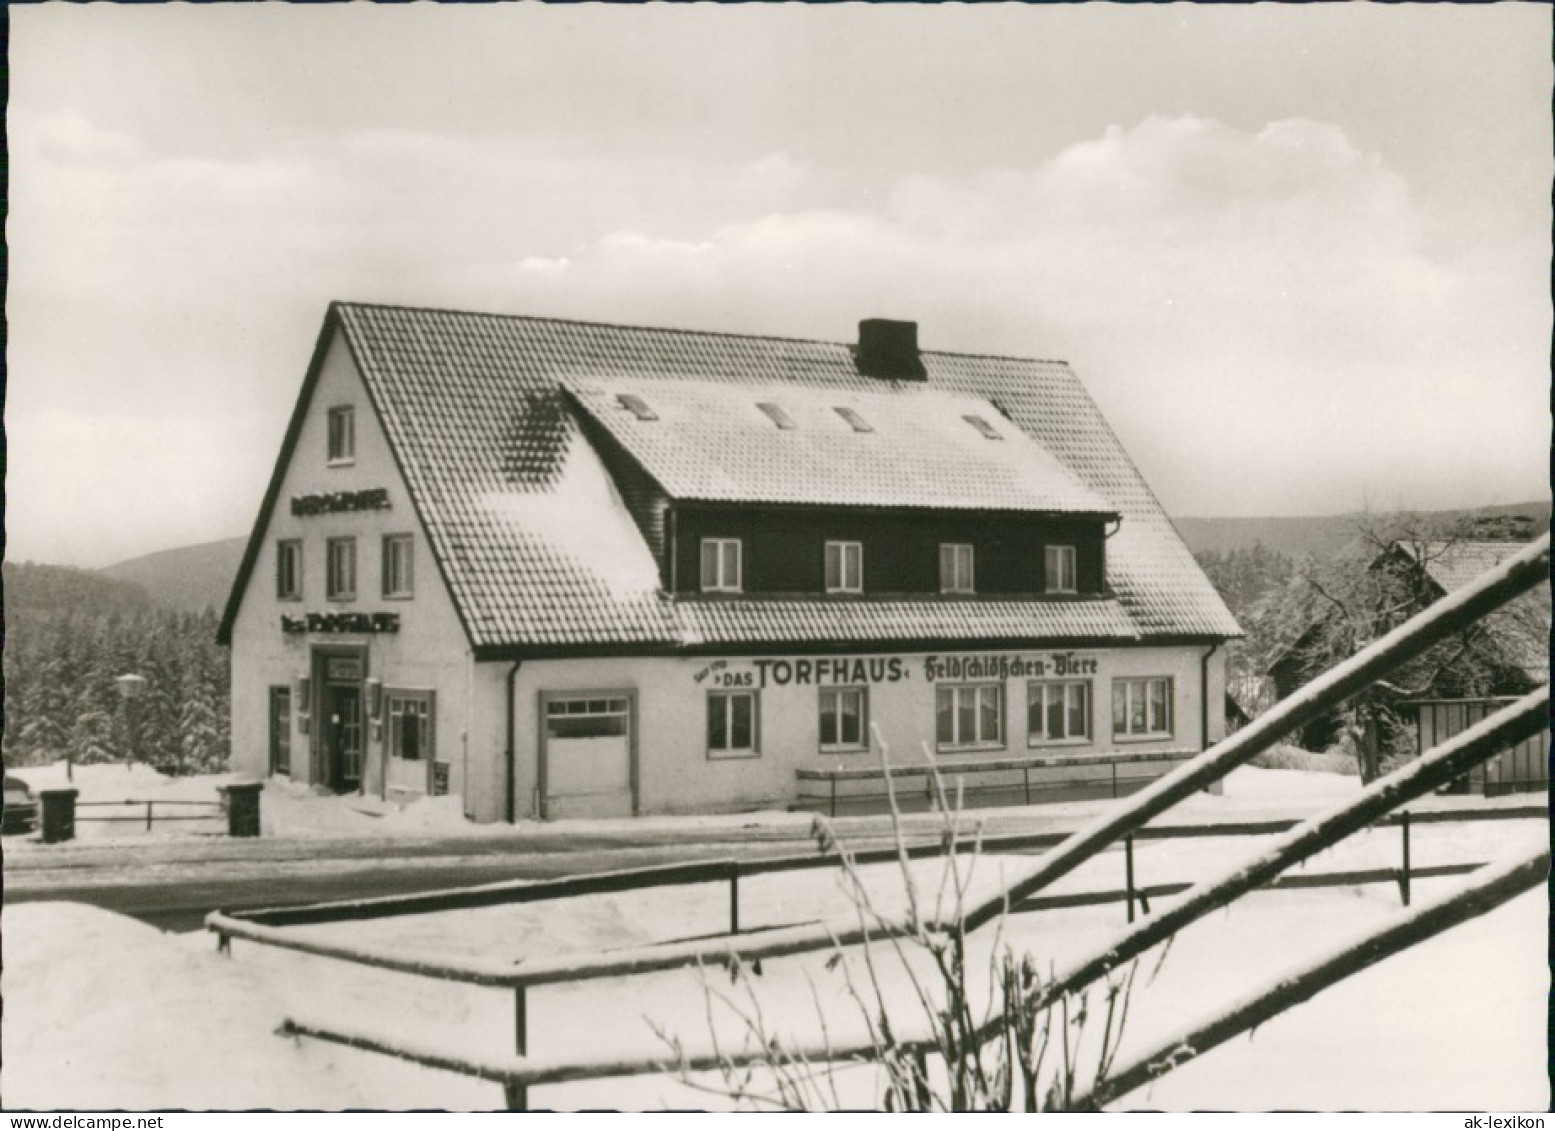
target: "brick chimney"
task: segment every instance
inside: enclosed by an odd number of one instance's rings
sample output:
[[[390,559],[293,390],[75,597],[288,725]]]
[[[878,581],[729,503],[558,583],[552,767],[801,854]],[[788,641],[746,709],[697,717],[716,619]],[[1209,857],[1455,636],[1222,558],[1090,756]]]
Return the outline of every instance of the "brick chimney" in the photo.
[[[856,362],[860,374],[880,379],[902,381],[925,381],[927,376],[918,351],[916,322],[874,318],[860,321]]]

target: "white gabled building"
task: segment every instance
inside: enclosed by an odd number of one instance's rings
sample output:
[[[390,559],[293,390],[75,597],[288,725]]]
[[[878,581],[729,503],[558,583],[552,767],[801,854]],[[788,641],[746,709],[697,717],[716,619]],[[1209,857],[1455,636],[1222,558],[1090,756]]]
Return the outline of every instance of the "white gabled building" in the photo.
[[[385,796],[453,792],[476,820],[732,810],[793,805],[835,770],[874,766],[872,732],[907,762],[930,756],[974,787],[1089,779],[1142,781],[1222,735],[1225,641],[1239,630],[1071,370],[1061,362],[918,351],[914,324],[867,320],[855,345],[339,303],[330,307],[220,628],[232,654],[234,763],[241,770]]]

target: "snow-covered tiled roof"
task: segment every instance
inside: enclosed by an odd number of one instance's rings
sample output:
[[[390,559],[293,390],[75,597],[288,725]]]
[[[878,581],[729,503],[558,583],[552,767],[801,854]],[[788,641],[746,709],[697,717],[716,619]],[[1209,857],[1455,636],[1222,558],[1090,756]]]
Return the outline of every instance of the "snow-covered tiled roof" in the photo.
[[[985,399],[963,393],[908,387],[889,392],[864,392],[765,384],[631,378],[588,378],[563,382],[580,407],[616,440],[674,500],[1069,513],[1113,516],[1112,504],[1087,487]]]
[[[1482,622],[1508,663],[1522,669],[1535,682],[1548,682],[1550,669],[1549,638],[1552,593],[1550,584],[1546,582],[1516,598],[1485,618]],[[1462,588],[1511,557],[1527,548],[1527,542],[1487,541],[1430,541],[1416,544],[1405,539],[1393,544],[1409,558],[1420,563],[1426,574],[1446,594]]]
[[[597,324],[525,317],[338,303],[331,306],[320,343],[339,330],[355,359],[472,644],[484,656],[550,649],[707,647],[730,644],[876,641],[1203,638],[1239,635],[1239,630],[1073,372],[1065,363],[924,351],[925,381],[898,385],[860,374],[848,344]],[[785,391],[779,403],[805,422],[819,405],[860,405],[896,423],[898,402],[968,408],[1008,435],[1003,445],[1029,459],[1030,484],[1012,474],[1007,489],[1050,490],[1063,508],[1113,511],[1122,523],[1106,544],[1107,597],[1086,601],[901,599],[842,602],[820,599],[675,600],[646,583],[641,544],[622,547],[621,555],[567,527],[575,491],[595,500],[594,517],[624,531],[616,495],[599,502],[597,461],[574,416],[581,402],[598,419],[604,393],[624,391],[627,382],[664,408],[713,400],[725,389],[743,402]],[[966,425],[965,445],[980,453],[1000,445]],[[243,576],[222,629],[229,635]],[[689,382],[704,387],[694,398],[684,392]],[[810,478],[789,468],[801,486]],[[1059,473],[1045,479],[1038,465]]]

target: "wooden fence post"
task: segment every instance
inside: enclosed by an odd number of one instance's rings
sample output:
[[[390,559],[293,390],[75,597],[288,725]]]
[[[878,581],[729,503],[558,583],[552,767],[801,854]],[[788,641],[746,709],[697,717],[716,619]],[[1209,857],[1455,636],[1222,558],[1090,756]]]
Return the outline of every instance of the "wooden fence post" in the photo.
[[[1410,833],[1410,812],[1406,809],[1400,813],[1400,822],[1402,841],[1402,868],[1399,879],[1402,902],[1404,906],[1411,906],[1411,856]]]
[[[1134,851],[1134,837],[1130,835],[1124,838],[1125,856],[1127,915],[1127,922],[1134,923],[1135,916]]]
[[[736,861],[731,863],[730,882],[730,934],[738,934],[740,929],[739,922],[739,865]]]
[[[521,1058],[527,1055],[527,987],[519,986],[514,989],[515,999],[515,1039],[516,1051]],[[511,1082],[504,1085],[505,1102],[508,1110],[521,1111],[528,1110],[527,1085]]]

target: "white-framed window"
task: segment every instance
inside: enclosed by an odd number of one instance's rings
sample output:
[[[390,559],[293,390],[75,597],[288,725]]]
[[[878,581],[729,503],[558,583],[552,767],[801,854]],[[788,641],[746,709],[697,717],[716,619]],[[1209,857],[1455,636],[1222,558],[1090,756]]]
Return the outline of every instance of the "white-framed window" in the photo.
[[[408,534],[385,535],[382,545],[382,595],[386,598],[410,598],[413,594],[413,575],[414,547],[413,536]]]
[[[759,697],[756,691],[714,691],[707,694],[707,741],[709,758],[755,757],[759,752]]]
[[[630,727],[630,702],[624,695],[602,698],[578,698],[552,699],[546,703],[547,736],[552,739],[576,739],[622,737],[628,735]]]
[[[860,687],[822,688],[819,693],[819,735],[821,750],[861,750],[867,748],[867,689]]]
[[[298,540],[280,540],[276,546],[276,572],[277,600],[296,601],[303,597],[302,542]]]
[[[1090,681],[1030,681],[1028,685],[1028,744],[1079,743],[1091,738],[1091,707],[1092,693]]]
[[[433,693],[396,690],[385,691],[387,723],[385,740],[389,756],[405,761],[432,760],[434,756]]]
[[[327,545],[326,574],[326,596],[328,600],[337,601],[353,600],[356,596],[356,541],[354,537],[328,538]]]
[[[940,588],[943,593],[974,593],[974,561],[973,546],[969,544],[940,544]]]
[[[327,459],[330,464],[346,464],[354,462],[355,446],[354,406],[337,406],[329,409],[327,417],[328,424]]]
[[[1044,549],[1044,581],[1045,591],[1049,593],[1077,593],[1077,579],[1076,548],[1071,545],[1047,545]]]
[[[705,592],[742,592],[742,545],[740,539],[714,538],[703,538],[701,542],[701,589]]]
[[[862,572],[862,542],[827,541],[825,545],[825,588],[828,593],[859,593],[863,591]]]
[[[963,685],[944,685],[936,688],[936,740],[940,747],[1003,746],[1003,686],[999,684],[967,684]]]
[[[1169,677],[1114,679],[1112,692],[1113,708],[1113,730],[1115,739],[1170,737],[1173,731],[1173,680]]]

